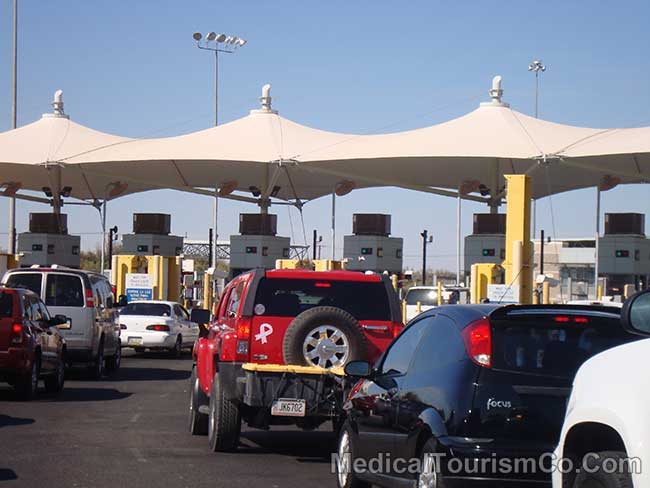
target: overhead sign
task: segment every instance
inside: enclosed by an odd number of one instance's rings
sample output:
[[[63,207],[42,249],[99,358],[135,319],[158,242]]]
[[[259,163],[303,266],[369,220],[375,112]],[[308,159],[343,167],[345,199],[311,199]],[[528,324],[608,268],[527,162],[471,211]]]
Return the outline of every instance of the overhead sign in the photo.
[[[488,284],[488,295],[487,297],[491,303],[519,303],[519,295],[520,297],[519,285]]]
[[[143,273],[127,273],[125,277],[125,291],[128,302],[142,300],[153,300],[153,280],[151,275]]]

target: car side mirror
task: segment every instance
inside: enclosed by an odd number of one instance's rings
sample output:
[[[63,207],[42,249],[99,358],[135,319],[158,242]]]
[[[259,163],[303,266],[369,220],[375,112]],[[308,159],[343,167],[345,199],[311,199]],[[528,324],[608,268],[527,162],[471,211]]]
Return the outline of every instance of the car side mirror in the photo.
[[[128,299],[126,295],[120,295],[118,299],[118,307],[123,307],[128,305]]]
[[[53,317],[50,318],[49,324],[51,327],[55,327],[58,329],[69,329],[70,327],[67,316],[58,314]]]
[[[196,323],[200,325],[204,325],[210,323],[210,311],[207,309],[196,308],[192,310],[190,316],[190,321]]]
[[[650,336],[650,289],[636,294],[629,298],[624,304],[621,311],[621,318],[624,329],[629,332],[646,336]]]
[[[373,372],[371,365],[367,361],[359,360],[355,360],[347,363],[344,368],[344,371],[347,376],[362,378],[369,378],[372,376]]]

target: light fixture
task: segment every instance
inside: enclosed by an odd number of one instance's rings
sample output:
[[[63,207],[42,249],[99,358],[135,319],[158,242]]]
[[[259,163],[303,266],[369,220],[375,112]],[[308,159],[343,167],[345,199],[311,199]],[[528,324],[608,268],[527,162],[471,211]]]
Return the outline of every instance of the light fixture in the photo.
[[[209,41],[213,41],[217,38],[217,34],[214,32],[209,32],[206,36],[206,40]]]
[[[70,196],[72,191],[72,187],[68,186],[66,186],[62,188],[60,194],[62,197],[66,197],[66,198]]]
[[[46,196],[46,197],[50,198],[54,195],[53,194],[50,187],[42,187],[42,190]]]
[[[270,194],[271,197],[277,197],[277,194],[278,196],[280,189],[281,191],[281,186],[275,185],[272,190]]]
[[[248,42],[244,39],[239,38],[241,39],[238,40],[239,44],[240,47],[245,45]]]
[[[227,36],[225,34],[221,33],[215,38],[216,42],[221,43],[225,41]]]
[[[261,191],[258,187],[254,186],[250,186],[249,189],[249,190],[252,194],[254,197],[258,197],[261,195]]]
[[[232,192],[236,190],[238,185],[237,181],[228,181],[219,185],[218,194],[222,197],[230,195]]]
[[[335,194],[340,197],[348,194],[356,188],[356,183],[352,181],[348,180],[343,180],[336,184],[335,189]]]
[[[199,32],[194,32],[192,37],[193,37],[194,40],[198,42],[201,41],[202,37],[202,34]]]

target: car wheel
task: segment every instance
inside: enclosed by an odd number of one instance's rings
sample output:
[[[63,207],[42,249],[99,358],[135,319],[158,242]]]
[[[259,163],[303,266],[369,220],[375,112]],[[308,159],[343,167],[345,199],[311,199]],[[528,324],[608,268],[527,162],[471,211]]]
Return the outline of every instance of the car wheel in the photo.
[[[424,445],[420,457],[420,472],[418,473],[417,486],[419,488],[445,488],[448,486],[443,477],[437,459],[436,454],[438,453],[436,440],[431,437]]]
[[[176,358],[180,358],[182,353],[182,336],[178,335],[175,343],[173,347],[170,351],[170,353],[171,357]]]
[[[341,429],[338,442],[336,464],[336,472],[338,488],[370,488],[371,484],[359,479],[353,468],[355,464],[355,451],[353,443],[353,432],[348,422]]]
[[[57,366],[56,372],[44,378],[44,383],[46,393],[55,394],[60,392],[63,390],[65,378],[65,363],[62,357]]]
[[[102,339],[99,344],[97,356],[91,368],[91,377],[96,380],[98,380],[102,378],[104,371],[104,344]]]
[[[198,378],[197,376],[196,367],[194,365],[190,379],[189,406],[189,430],[192,435],[208,435],[208,428],[209,416],[199,411],[200,406],[205,406],[209,404],[209,399],[202,389]]]
[[[367,340],[357,320],[349,313],[339,308],[322,306],[313,308],[299,314],[290,324],[285,335],[283,343],[283,357],[286,364],[292,364],[324,367],[322,368],[342,367],[351,360],[367,359]]]
[[[217,372],[214,377],[210,395],[209,408],[208,437],[209,446],[212,451],[231,451],[237,448],[239,441],[241,426],[241,414],[238,406],[233,402],[225,398],[225,395],[221,383],[221,375]]]
[[[111,357],[106,359],[105,365],[106,369],[110,372],[116,372],[119,368],[121,364],[121,343],[118,341],[115,354]]]
[[[20,399],[28,401],[33,399],[37,395],[40,370],[40,359],[36,356],[32,362],[32,366],[29,373],[17,379],[15,383],[15,389]]]
[[[626,460],[627,456],[624,452],[610,451],[604,451],[597,454],[589,459],[585,468],[580,470],[574,483],[573,488],[633,488],[630,466]]]

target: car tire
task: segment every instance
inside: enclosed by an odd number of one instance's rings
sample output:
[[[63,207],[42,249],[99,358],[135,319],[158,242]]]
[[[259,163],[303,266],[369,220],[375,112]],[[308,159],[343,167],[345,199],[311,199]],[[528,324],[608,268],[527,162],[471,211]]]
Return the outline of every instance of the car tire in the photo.
[[[209,402],[208,441],[211,450],[215,452],[219,451],[224,452],[235,450],[238,446],[241,429],[241,414],[238,406],[230,400],[226,399],[221,382],[221,375],[217,372],[214,377]]]
[[[171,357],[174,358],[180,358],[182,354],[182,336],[178,335],[175,343],[173,347],[169,352]]]
[[[286,364],[327,367],[344,366],[348,361],[367,359],[368,342],[364,333],[356,319],[349,313],[339,308],[326,306],[322,306],[309,309],[296,316],[287,329],[283,342],[283,358]],[[340,353],[337,349],[329,359],[322,356],[319,351],[324,341],[328,341],[324,346],[334,348],[340,347],[346,351]],[[323,333],[327,334],[326,339],[322,338]],[[339,334],[333,342],[334,334]],[[316,339],[315,335],[321,335],[320,339]],[[307,358],[311,354],[315,354],[315,357]],[[313,343],[308,342],[311,336]]]
[[[199,411],[199,407],[209,405],[209,399],[202,389],[196,371],[196,365],[192,369],[192,373],[190,379],[189,404],[189,411],[188,415],[189,431],[192,435],[208,435],[208,428],[209,416]]]
[[[632,488],[633,486],[629,464],[626,469],[611,473],[612,463],[615,466],[623,466],[627,457],[626,453],[615,451],[605,451],[597,453],[597,458],[592,456],[588,463],[588,469],[581,469],[577,476],[572,488],[588,488],[592,487],[605,488]]]
[[[121,344],[118,340],[115,353],[112,357],[107,358],[105,362],[105,367],[108,372],[114,373],[118,371],[120,367],[121,363]]]
[[[439,452],[437,448],[438,445],[435,439],[431,438],[426,441],[421,450],[420,457],[420,471],[415,485],[419,488],[447,488],[448,484],[444,479],[439,466],[436,465],[437,459],[434,455]]]
[[[341,429],[338,439],[337,448],[337,456],[335,465],[337,484],[338,488],[370,488],[372,484],[359,479],[357,475],[353,470],[355,458],[354,434],[350,425],[347,421]]]
[[[36,357],[32,362],[32,366],[29,373],[25,375],[23,375],[16,379],[14,386],[18,396],[21,400],[28,401],[33,399],[36,397],[38,390],[38,384],[40,373],[40,358]]]
[[[104,356],[104,342],[102,337],[99,344],[97,355],[93,364],[91,367],[90,372],[91,378],[97,380],[101,379],[104,373],[104,367],[105,363]]]
[[[63,390],[65,379],[65,364],[63,358],[61,358],[54,373],[49,375],[44,378],[44,383],[45,391],[49,394],[55,394],[59,393]]]

